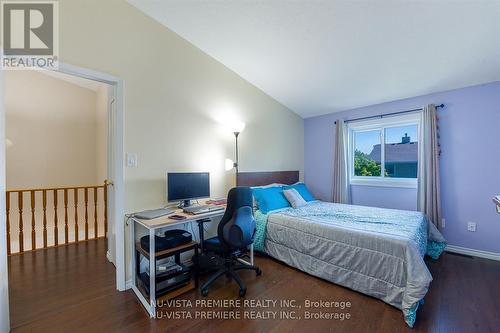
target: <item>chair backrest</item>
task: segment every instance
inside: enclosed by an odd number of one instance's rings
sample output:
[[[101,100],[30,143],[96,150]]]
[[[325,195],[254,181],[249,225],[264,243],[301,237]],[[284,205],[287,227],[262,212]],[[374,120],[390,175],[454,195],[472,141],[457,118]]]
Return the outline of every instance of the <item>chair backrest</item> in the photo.
[[[221,244],[229,250],[243,249],[252,243],[255,232],[255,220],[253,214],[253,199],[250,187],[235,187],[230,190],[228,194],[226,210],[218,226],[218,237]]]

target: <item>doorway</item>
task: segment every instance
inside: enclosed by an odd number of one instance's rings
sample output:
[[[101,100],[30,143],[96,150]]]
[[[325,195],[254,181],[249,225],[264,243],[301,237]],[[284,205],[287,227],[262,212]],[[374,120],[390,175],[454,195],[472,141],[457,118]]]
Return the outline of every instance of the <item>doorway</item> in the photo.
[[[108,223],[108,197],[113,197],[104,181],[108,178],[108,115],[111,111],[112,86],[106,84],[52,71],[6,71],[5,76],[6,137],[6,178],[7,184],[6,201],[7,255],[12,255],[92,240],[104,238],[108,235],[112,238],[113,232],[107,232],[112,223]]]
[[[108,161],[107,166],[108,174],[108,178],[111,182],[107,184],[109,196],[108,201],[109,227],[111,238],[107,240],[112,247],[109,253],[110,259],[114,264],[116,268],[116,289],[123,292],[126,288],[125,275],[125,249],[124,196],[124,167],[123,163],[124,151],[124,127],[123,104],[123,82],[120,78],[104,73],[60,62],[58,72],[74,76],[107,84],[110,86],[108,99],[109,103],[108,114]]]
[[[121,80],[109,75],[78,67],[61,63],[57,72],[61,74],[98,82],[107,86],[107,121],[108,125],[106,138],[107,144],[106,150],[108,163],[105,171],[107,182],[102,184],[102,191],[106,190],[108,203],[106,218],[108,222],[106,257],[116,266],[115,277],[115,289],[125,290],[124,240],[123,177],[123,108],[122,93],[123,85]],[[2,286],[0,304],[0,316],[2,320],[2,324],[8,322],[8,305],[4,287],[7,287],[6,272],[0,271],[0,279],[6,283]],[[0,233],[0,266],[6,268],[6,258],[7,246],[5,228]],[[2,220],[6,222],[5,215],[6,200],[5,193],[5,179],[2,175],[0,185],[3,194],[0,198],[0,213]],[[3,176],[5,170],[5,151],[3,147],[0,151],[0,162]],[[1,122],[5,122],[4,98],[0,96],[2,109],[0,113]],[[0,73],[0,82],[5,85],[4,73]],[[93,231],[97,235],[103,232],[89,228],[89,234]],[[28,193],[28,209],[31,209],[30,195]],[[67,195],[63,189],[59,195],[65,197]],[[91,190],[88,190],[89,199],[92,198]],[[6,144],[15,144],[15,142],[6,141]],[[0,135],[6,140],[5,135]],[[80,195],[85,196],[82,191]],[[34,242],[38,244],[38,239]]]

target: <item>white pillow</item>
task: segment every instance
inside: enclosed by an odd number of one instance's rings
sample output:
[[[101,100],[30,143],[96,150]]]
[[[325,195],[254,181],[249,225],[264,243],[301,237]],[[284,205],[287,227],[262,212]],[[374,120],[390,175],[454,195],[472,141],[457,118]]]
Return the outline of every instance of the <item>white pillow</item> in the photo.
[[[286,198],[290,203],[293,208],[298,208],[306,205],[307,203],[300,194],[297,190],[292,188],[292,189],[283,190],[283,193]]]

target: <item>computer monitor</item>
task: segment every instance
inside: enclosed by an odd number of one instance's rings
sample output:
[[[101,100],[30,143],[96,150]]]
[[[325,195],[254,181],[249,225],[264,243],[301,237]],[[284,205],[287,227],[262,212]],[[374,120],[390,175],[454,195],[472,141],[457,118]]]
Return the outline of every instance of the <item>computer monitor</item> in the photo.
[[[210,197],[210,191],[209,172],[177,172],[173,173],[168,171],[167,176],[167,196],[169,202],[180,201],[182,206],[186,207],[191,205],[191,200],[194,199]]]

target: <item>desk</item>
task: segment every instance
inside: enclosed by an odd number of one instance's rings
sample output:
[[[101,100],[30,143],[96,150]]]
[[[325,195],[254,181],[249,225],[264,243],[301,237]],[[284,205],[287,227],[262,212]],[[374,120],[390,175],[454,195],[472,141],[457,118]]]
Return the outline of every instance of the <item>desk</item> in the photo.
[[[149,287],[149,300],[147,300],[136,284],[137,270],[135,262],[136,240],[136,224],[139,224],[148,230],[150,239],[149,250],[148,254],[155,253],[155,235],[156,231],[162,228],[170,227],[195,222],[198,224],[199,235],[200,239],[200,250],[203,252],[204,233],[203,224],[209,222],[216,217],[220,217],[224,214],[224,210],[214,211],[196,215],[186,214],[181,209],[177,209],[174,214],[185,216],[185,220],[173,220],[165,216],[149,220],[144,220],[133,218],[129,218],[132,221],[130,231],[130,244],[133,263],[132,266],[132,289],[152,318],[156,318],[156,308],[157,304],[156,293],[156,257],[158,253],[154,256],[150,255],[149,266],[149,276],[150,280]],[[172,298],[177,296],[194,288],[194,286],[180,288],[177,294],[174,290]],[[253,252],[253,243],[250,247],[250,263],[252,266],[254,261]]]

